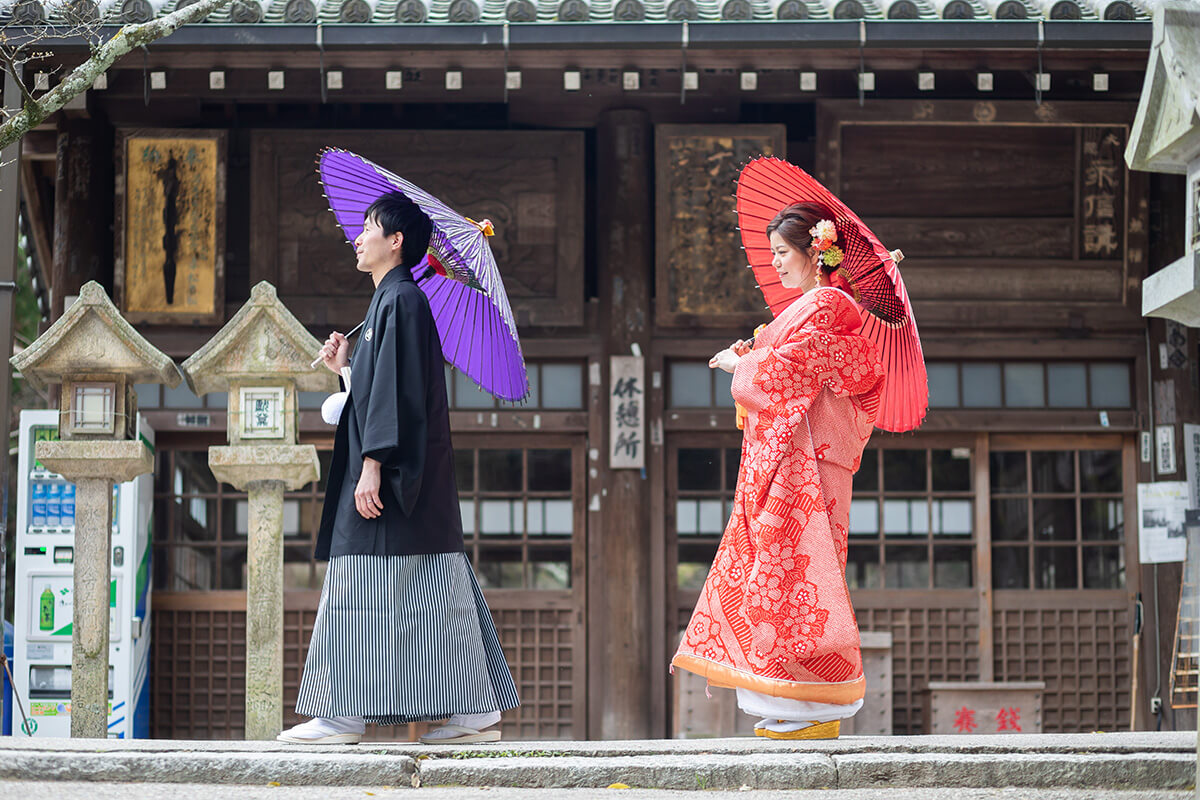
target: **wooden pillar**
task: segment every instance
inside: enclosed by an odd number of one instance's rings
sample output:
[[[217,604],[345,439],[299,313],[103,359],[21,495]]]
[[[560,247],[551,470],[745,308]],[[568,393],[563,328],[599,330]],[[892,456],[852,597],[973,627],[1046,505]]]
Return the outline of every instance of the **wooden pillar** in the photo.
[[[1150,368],[1148,372],[1149,429],[1152,437],[1151,464],[1141,464],[1141,479],[1156,482],[1186,481],[1186,466],[1190,448],[1186,447],[1183,425],[1200,423],[1200,399],[1197,395],[1200,366],[1196,361],[1197,337],[1192,329],[1160,319],[1147,319]],[[1152,697],[1160,698],[1163,711],[1162,730],[1195,730],[1197,717],[1195,709],[1171,707],[1171,674],[1183,572],[1182,561],[1140,566],[1140,588],[1143,598],[1145,621],[1140,647],[1145,673],[1145,683],[1139,675],[1139,707],[1135,707],[1135,727],[1154,730],[1159,727],[1157,719],[1149,713]],[[1169,428],[1175,441],[1174,471],[1160,470],[1157,429]]]
[[[8,424],[12,418],[11,405],[12,370],[8,360],[12,352],[16,322],[14,309],[17,245],[20,233],[18,225],[20,181],[20,162],[21,146],[19,141],[0,152],[0,353],[4,354],[3,365],[0,369],[0,418]],[[5,458],[0,464],[0,494],[5,499],[0,511],[0,618],[5,604],[7,559],[6,546],[10,521],[8,517],[8,495],[10,458]],[[12,74],[5,70],[3,81],[3,100],[7,109],[12,111],[19,110],[21,94]]]
[[[594,427],[591,448],[599,455],[588,465],[596,469],[588,498],[598,498],[599,508],[588,514],[588,738],[599,739],[647,738],[654,735],[651,705],[652,671],[667,671],[668,664],[651,664],[652,637],[662,633],[651,625],[651,581],[664,578],[650,573],[649,487],[643,470],[609,469],[608,392],[600,392],[599,415],[604,423]],[[630,355],[634,343],[645,353],[649,348],[650,293],[653,257],[652,127],[647,113],[637,110],[606,111],[599,120],[596,139],[597,223],[601,324],[606,344],[600,366],[606,387],[610,355]]]
[[[58,132],[53,247],[53,261],[50,273],[52,321],[63,314],[65,296],[78,294],[83,284],[93,279],[111,288],[112,220],[112,163],[111,138],[106,126],[93,118],[65,118],[59,123]]]

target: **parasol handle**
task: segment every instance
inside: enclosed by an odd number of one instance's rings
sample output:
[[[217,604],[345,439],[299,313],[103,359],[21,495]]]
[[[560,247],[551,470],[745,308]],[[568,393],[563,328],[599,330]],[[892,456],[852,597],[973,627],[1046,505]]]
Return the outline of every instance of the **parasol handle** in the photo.
[[[365,323],[365,321],[360,323],[352,329],[346,334],[346,338],[348,339],[354,336],[361,330]],[[310,363],[310,369],[315,369],[323,362],[320,356]]]
[[[889,252],[889,256],[890,255],[896,264],[899,264],[905,257],[901,249],[896,249]]]

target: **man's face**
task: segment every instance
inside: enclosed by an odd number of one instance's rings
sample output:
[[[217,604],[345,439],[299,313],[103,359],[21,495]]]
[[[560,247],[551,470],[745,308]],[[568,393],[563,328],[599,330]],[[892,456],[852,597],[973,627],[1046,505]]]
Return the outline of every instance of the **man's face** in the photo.
[[[372,218],[366,218],[362,232],[355,240],[358,271],[371,272],[376,269],[393,266],[399,262],[401,255],[401,244],[403,236],[399,231],[385,236],[378,222]]]

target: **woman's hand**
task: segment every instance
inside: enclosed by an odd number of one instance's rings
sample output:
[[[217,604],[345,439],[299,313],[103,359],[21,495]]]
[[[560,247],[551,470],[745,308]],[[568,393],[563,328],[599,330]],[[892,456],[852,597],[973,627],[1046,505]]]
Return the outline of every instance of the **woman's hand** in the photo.
[[[319,352],[319,357],[326,367],[336,374],[349,363],[350,346],[347,337],[334,331],[325,342]]]
[[[733,373],[740,356],[731,348],[727,348],[717,353],[710,359],[709,364],[710,368],[718,368],[730,373]]]
[[[743,356],[750,352],[752,348],[752,343],[740,339],[729,346],[736,356]]]
[[[363,469],[354,494],[356,509],[361,516],[367,519],[374,519],[380,516],[382,512],[382,504],[379,492],[381,483],[381,466],[379,461],[366,457],[363,462]]]

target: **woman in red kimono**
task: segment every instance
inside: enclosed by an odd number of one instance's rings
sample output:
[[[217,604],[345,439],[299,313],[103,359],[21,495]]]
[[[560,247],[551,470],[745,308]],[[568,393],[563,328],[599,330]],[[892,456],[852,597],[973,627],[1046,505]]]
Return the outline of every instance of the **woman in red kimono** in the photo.
[[[766,228],[782,286],[805,290],[749,343],[739,341],[714,356],[709,365],[733,373],[732,395],[746,413],[742,455],[732,515],[692,617],[672,664],[707,678],[710,685],[737,689],[739,708],[762,719],[756,726],[757,735],[780,739],[837,738],[841,721],[861,708],[865,688],[858,630],[845,578],[852,477],[875,424],[884,374],[874,343],[859,334],[863,314],[851,296],[833,284],[849,286],[836,272],[841,255],[831,214],[818,205],[807,203],[785,207]]]

